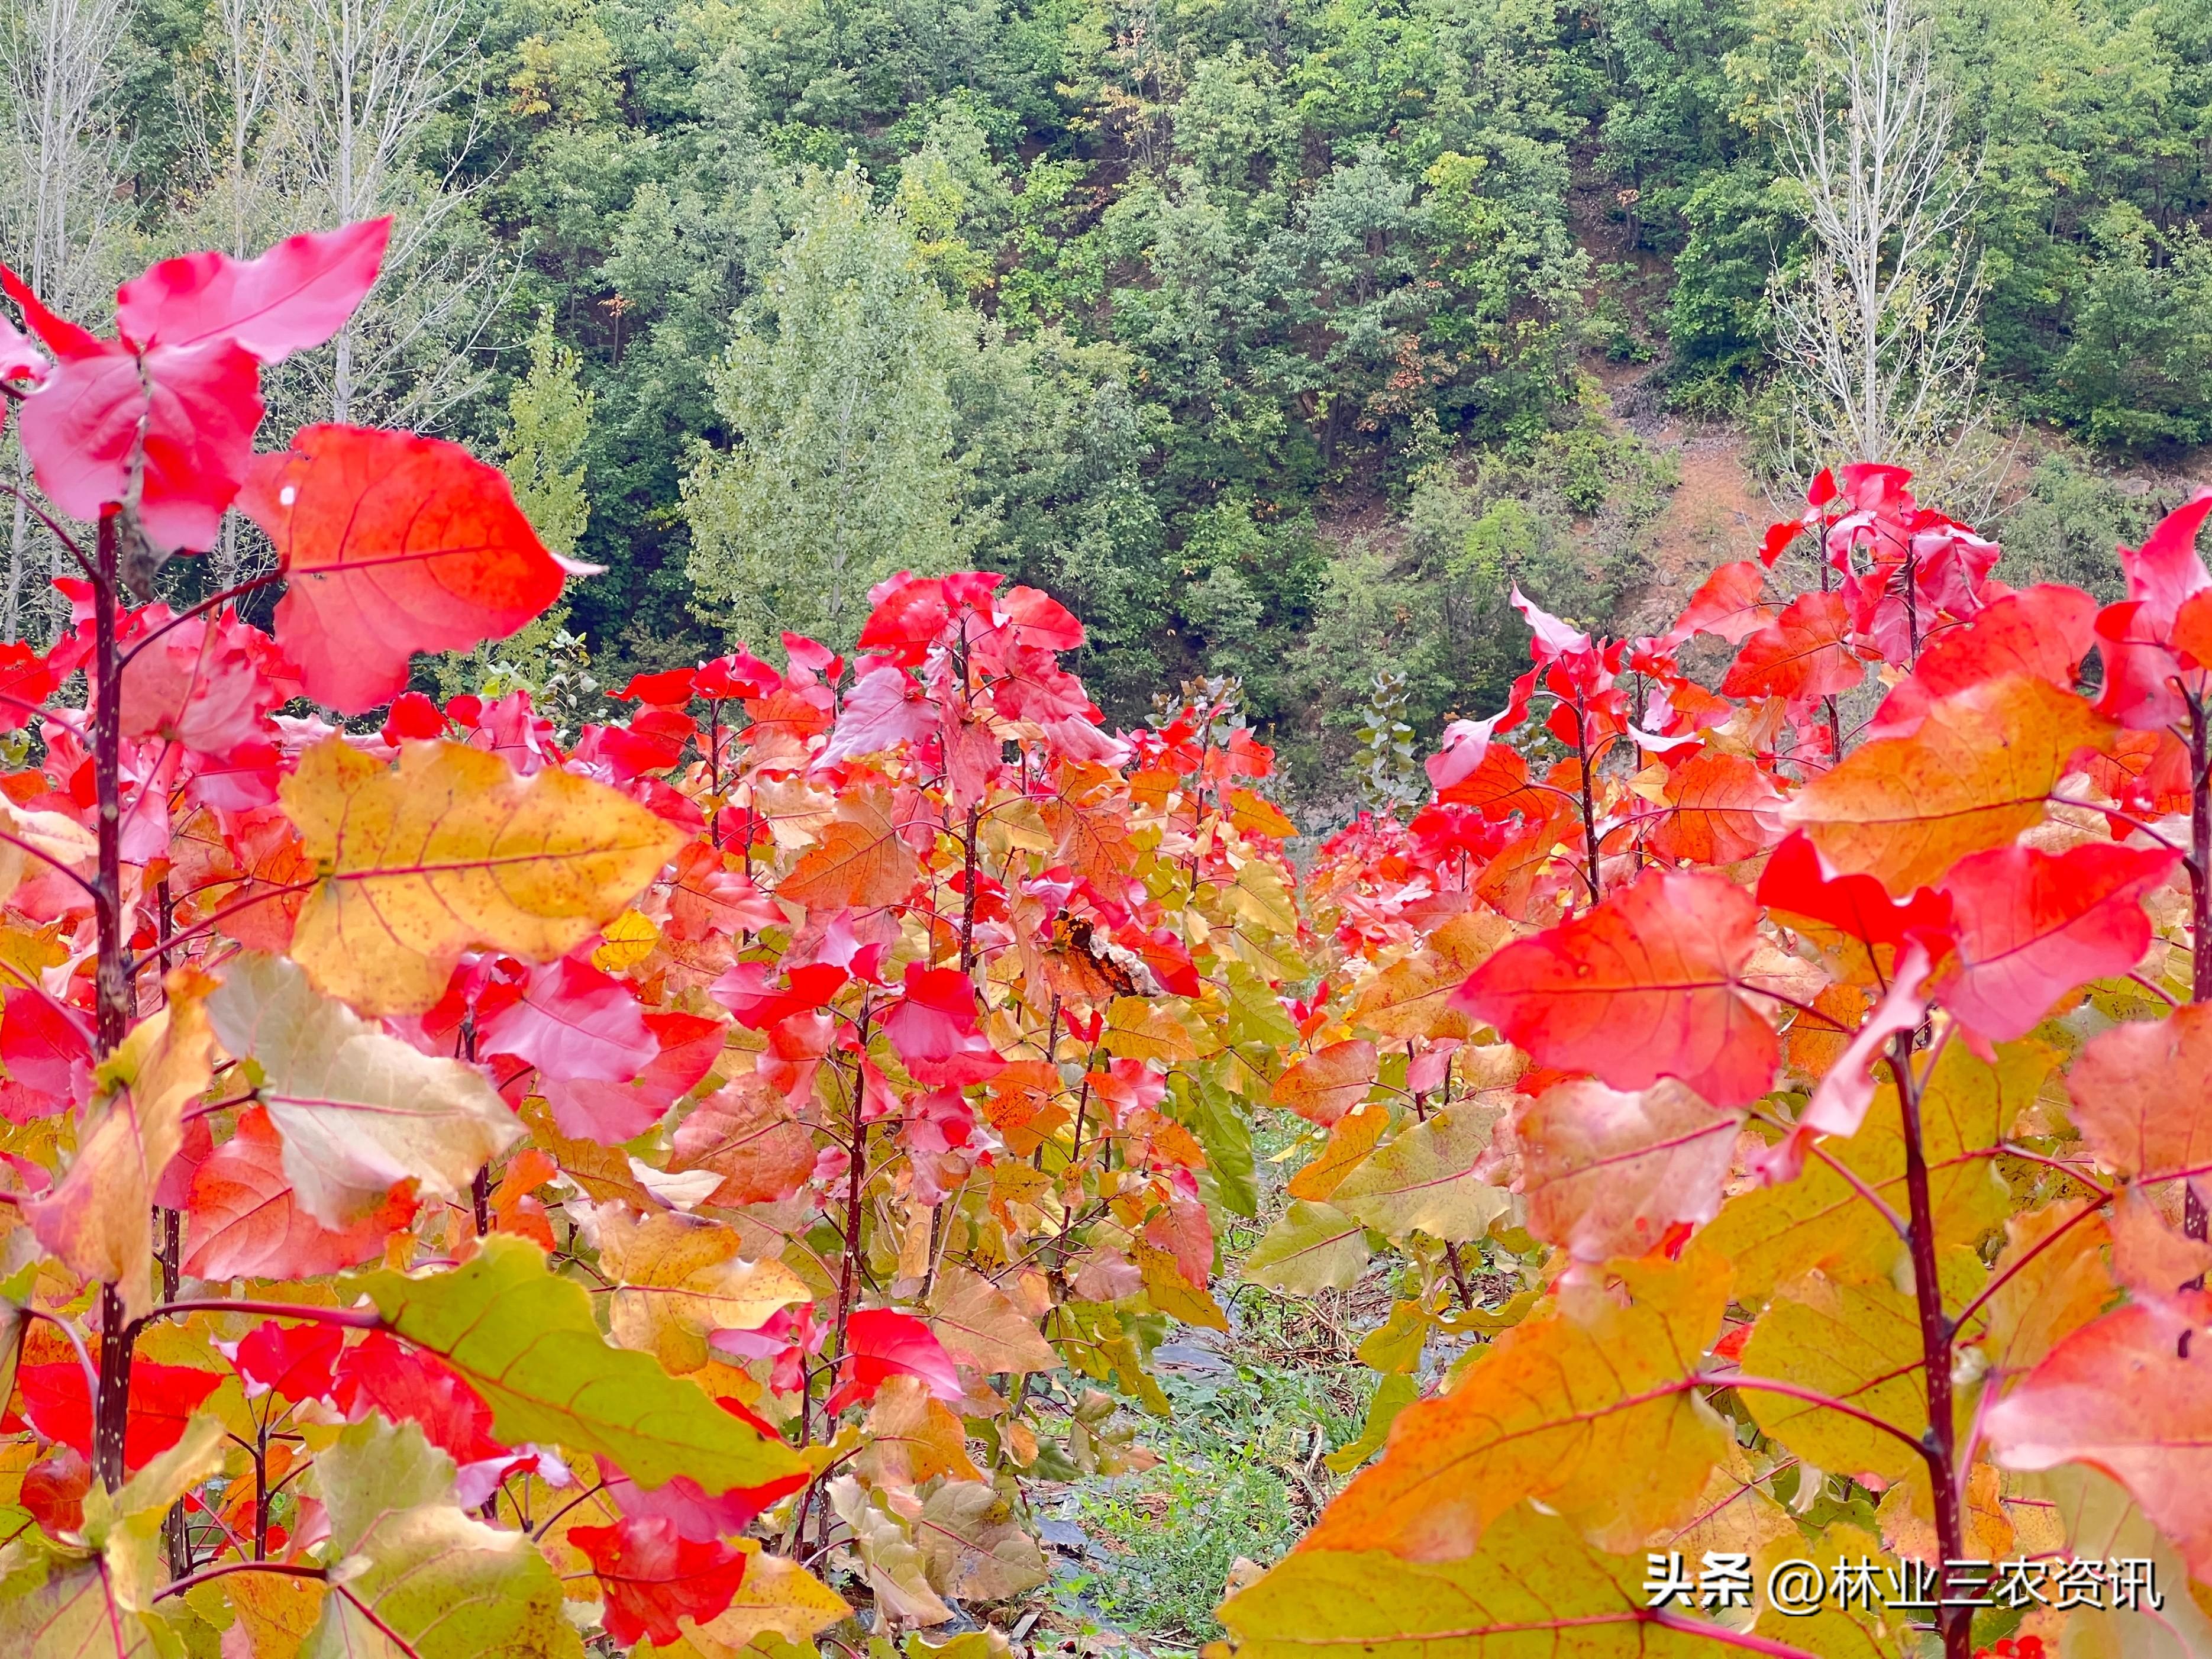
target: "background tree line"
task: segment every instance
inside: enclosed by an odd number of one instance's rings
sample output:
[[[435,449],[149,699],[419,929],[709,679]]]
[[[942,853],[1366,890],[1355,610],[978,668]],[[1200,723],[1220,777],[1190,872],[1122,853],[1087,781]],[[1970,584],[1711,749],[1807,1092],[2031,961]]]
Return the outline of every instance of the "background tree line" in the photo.
[[[272,429],[333,416],[419,425],[505,459],[549,540],[609,570],[572,588],[568,615],[517,646],[440,671],[586,688],[647,669],[792,629],[848,639],[889,570],[978,564],[1054,590],[1092,625],[1085,683],[1123,720],[1185,676],[1224,672],[1310,780],[1396,719],[1428,735],[1447,715],[1494,707],[1523,642],[1504,596],[1516,581],[1563,615],[1613,621],[1649,575],[1638,540],[1673,485],[1672,460],[1611,414],[1590,366],[1650,362],[1644,402],[1771,432],[1776,276],[1805,258],[1806,191],[1790,164],[1787,116],[1847,0],[6,0],[0,231],[8,259],[64,308],[94,316],[117,275],[190,246],[248,252],[287,232],[392,210],[400,221],[386,279],[344,336],[271,376]],[[2109,549],[2162,501],[2114,487],[2100,461],[2166,461],[2212,435],[2212,255],[2199,228],[2212,199],[2212,0],[1948,0],[1930,19],[1931,64],[1951,104],[1984,389],[2005,415],[2057,435],[2009,469],[1998,532],[2033,565],[2108,586]],[[0,631],[42,636],[50,548],[18,517]],[[218,553],[226,575],[257,556],[244,544]]]

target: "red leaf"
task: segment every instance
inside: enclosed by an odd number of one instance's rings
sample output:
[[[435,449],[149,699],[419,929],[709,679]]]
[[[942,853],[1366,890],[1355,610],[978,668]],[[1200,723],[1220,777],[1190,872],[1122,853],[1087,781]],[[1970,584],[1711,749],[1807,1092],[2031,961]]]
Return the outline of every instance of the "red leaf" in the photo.
[[[76,324],[63,319],[47,309],[30,288],[13,270],[0,264],[0,288],[19,305],[31,330],[57,358],[64,361],[95,357],[106,354],[113,348]]]
[[[2172,851],[2089,842],[2057,856],[2014,845],[1962,860],[1941,884],[1955,905],[1957,955],[1932,988],[1960,1021],[1988,1042],[2006,1042],[2026,1035],[2060,997],[2082,983],[2131,969],[2148,949],[2152,928],[2140,899],[2172,873],[2179,855]]]
[[[104,504],[123,501],[129,491],[133,452],[143,441],[139,519],[148,541],[160,551],[211,547],[224,512],[239,492],[252,459],[252,440],[262,416],[257,360],[233,342],[220,338],[187,348],[160,347],[139,357],[120,343],[98,343],[98,354],[64,357],[42,386],[21,401],[20,436],[43,490],[71,518],[95,520]]]
[[[9,986],[4,993],[4,1014],[0,1014],[0,1057],[10,1079],[55,1100],[55,1111],[90,1094],[91,1040],[81,1017],[40,990],[26,986]]]
[[[680,668],[662,672],[635,675],[623,689],[611,694],[618,699],[639,701],[650,705],[682,708],[691,700],[696,670]]]
[[[1758,902],[1785,917],[1802,917],[1838,931],[1868,945],[1900,945],[1911,933],[1948,934],[1953,918],[1949,898],[1923,887],[1905,902],[1893,902],[1881,882],[1869,874],[1833,875],[1808,836],[1797,830],[1776,848],[1762,872],[1757,890]]]
[[[1801,594],[1745,642],[1719,688],[1725,696],[1742,697],[1779,696],[1800,704],[1855,689],[1864,681],[1865,666],[1850,646],[1850,623],[1845,600],[1841,592]]]
[[[24,1472],[19,1492],[20,1504],[52,1535],[82,1530],[83,1522],[82,1500],[91,1486],[91,1468],[85,1457],[70,1446],[58,1446]]]
[[[1871,1069],[1893,1036],[1916,1028],[1926,1013],[1929,1000],[1923,988],[1930,968],[1928,947],[1917,937],[1906,944],[1896,962],[1893,975],[1882,999],[1816,1087],[1812,1098],[1788,1134],[1760,1158],[1756,1173],[1771,1184],[1792,1181],[1801,1173],[1804,1156],[1814,1140],[1823,1135],[1850,1136],[1858,1133],[1876,1091]]]
[[[2139,1183],[2185,1177],[2201,1197],[2212,1187],[2205,1176],[2212,1168],[2212,1004],[2189,1004],[2161,1020],[2124,1022],[2099,1034],[2083,1048],[2067,1080],[2073,1119],[2096,1161]]]
[[[491,1436],[491,1411],[469,1385],[434,1354],[411,1351],[383,1331],[372,1331],[363,1341],[344,1351],[336,1369],[335,1396],[338,1406],[357,1422],[372,1407],[395,1422],[414,1421],[429,1441],[464,1466],[501,1455],[507,1449]]]
[[[1700,586],[1667,636],[1669,641],[1683,641],[1699,633],[1713,634],[1735,645],[1767,624],[1774,614],[1772,607],[1762,602],[1765,573],[1759,563],[1747,561],[1720,566]]]
[[[237,1133],[204,1163],[192,1178],[185,1272],[201,1278],[307,1279],[352,1267],[381,1255],[386,1239],[411,1218],[416,1202],[400,1182],[377,1208],[337,1231],[325,1228],[300,1206],[283,1169],[281,1139],[262,1109],[255,1105],[241,1112]]]
[[[821,757],[823,763],[891,750],[921,741],[939,727],[939,708],[923,687],[886,657],[860,657],[860,678],[844,698],[830,739]]]
[[[607,1495],[625,1516],[666,1519],[680,1538],[702,1542],[743,1534],[755,1518],[787,1495],[803,1487],[813,1477],[804,1472],[755,1487],[737,1487],[711,1498],[690,1478],[678,1475],[664,1486],[648,1492],[617,1471],[605,1476]],[[725,1398],[715,1403],[752,1423],[766,1436],[775,1437],[776,1431]]]
[[[727,868],[722,849],[703,842],[693,842],[677,859],[675,880],[670,890],[668,930],[675,939],[701,942],[719,933],[728,937],[782,924],[786,919],[782,909],[741,870]]]
[[[773,970],[771,964],[757,962],[735,963],[709,987],[709,995],[732,1012],[739,1024],[753,1030],[766,1030],[795,1015],[826,1007],[849,977],[845,968],[830,962],[806,963],[788,969],[787,988],[777,989],[769,983]]]
[[[141,349],[159,346],[182,347],[227,337],[266,365],[279,362],[292,353],[320,345],[336,335],[359,305],[378,275],[392,222],[387,217],[354,223],[332,232],[297,234],[243,263],[215,251],[192,253],[160,262],[117,291],[117,324],[121,335]]]
[[[31,340],[4,317],[0,317],[0,380],[27,379],[35,381],[42,380],[52,367],[48,358]]]
[[[394,744],[405,739],[424,740],[440,738],[447,730],[447,719],[431,699],[422,693],[409,691],[392,700],[381,734],[386,742]]]
[[[272,1321],[259,1324],[239,1342],[234,1364],[246,1383],[246,1395],[252,1399],[272,1392],[293,1401],[328,1398],[334,1387],[334,1372],[343,1347],[343,1331],[337,1326],[311,1322],[286,1326]]]
[[[177,1443],[196,1410],[224,1381],[223,1373],[155,1363],[141,1358],[131,1365],[125,1444],[125,1468],[134,1470]],[[88,1459],[92,1455],[93,1420],[89,1394],[82,1366],[73,1358],[64,1362],[21,1365],[16,1376],[25,1415],[43,1437],[70,1447]]]
[[[2197,538],[2212,508],[2212,489],[2207,489],[2160,521],[2138,550],[2122,546],[2118,550],[2127,580],[2128,599],[2100,612],[2096,628],[2106,680],[2098,710],[2131,729],[2150,729],[2179,723],[2186,710],[2172,682],[2179,667],[2172,648],[2172,631],[2186,600],[2212,584],[2212,577],[2196,550]]]
[[[2068,1335],[1987,1414],[1987,1440],[2002,1468],[2039,1471],[2075,1462],[2102,1470],[2125,1486],[2149,1521],[2178,1546],[2193,1577],[2212,1576],[2212,1345],[2203,1335],[2212,1316],[2212,1296],[2195,1291],[2118,1308]]]
[[[1644,1090],[1663,1076],[1677,1076],[1715,1106],[1733,1107],[1755,1099],[1769,1089],[1778,1055],[1775,1032],[1747,997],[1741,975],[1757,948],[1757,908],[1749,893],[1717,876],[1654,871],[1584,915],[1504,948],[1478,968],[1452,1000],[1546,1066],[1592,1073],[1615,1089]]]
[[[1701,864],[1727,864],[1749,859],[1775,839],[1767,814],[1783,799],[1771,778],[1750,757],[1715,749],[1701,750],[1670,773],[1664,792],[1669,809],[1650,834],[1648,847],[1662,859]]]
[[[0,642],[0,732],[11,732],[25,726],[59,682],[45,658],[24,643]]]
[[[571,957],[531,967],[520,996],[484,1019],[478,1032],[483,1054],[511,1054],[527,1062],[549,1079],[623,1082],[636,1077],[659,1052],[636,995],[624,984],[584,960]]]
[[[1362,1038],[1333,1043],[1288,1067],[1272,1086],[1271,1099],[1274,1104],[1285,1106],[1322,1127],[1331,1127],[1367,1097],[1378,1075],[1378,1056],[1374,1044]]]
[[[757,1076],[743,1077],[702,1099],[678,1126],[672,1139],[672,1170],[711,1169],[724,1178],[708,1200],[720,1206],[778,1202],[799,1191],[815,1165],[817,1153],[811,1133],[793,1115],[786,1101]]]
[[[160,635],[138,643],[122,676],[121,717],[125,736],[135,738],[165,737],[203,755],[228,756],[264,738],[264,716],[290,696],[265,672],[272,655],[267,639],[227,617],[196,617],[167,625]],[[151,616],[162,617],[163,607],[153,607]]]
[[[351,714],[374,708],[404,690],[413,653],[466,648],[486,638],[506,638],[559,598],[565,568],[541,544],[515,503],[504,475],[452,443],[403,433],[319,425],[297,434],[292,452],[258,458],[239,504],[275,543],[289,585],[276,611],[276,637],[301,670],[307,696]]]
[[[728,1607],[743,1578],[748,1554],[720,1540],[696,1541],[683,1539],[671,1519],[625,1516],[613,1527],[573,1527],[565,1536],[589,1559],[604,1592],[605,1630],[617,1644],[626,1648],[645,1638],[663,1647],[674,1644],[683,1633],[678,1621],[683,1616],[704,1625]]]
[[[921,1318],[888,1310],[865,1310],[854,1312],[847,1320],[845,1354],[839,1360],[839,1385],[825,1405],[833,1414],[848,1404],[872,1399],[884,1381],[894,1374],[919,1377],[937,1398],[951,1401],[965,1395],[954,1363],[927,1325]]]
[[[1909,678],[1890,691],[1867,731],[1869,737],[1903,735],[1915,729],[1932,702],[1966,688],[2011,674],[2030,676],[2071,690],[2080,664],[2094,642],[2095,601],[2075,588],[2043,584],[1996,600],[1966,626],[1946,629],[1929,642]]]

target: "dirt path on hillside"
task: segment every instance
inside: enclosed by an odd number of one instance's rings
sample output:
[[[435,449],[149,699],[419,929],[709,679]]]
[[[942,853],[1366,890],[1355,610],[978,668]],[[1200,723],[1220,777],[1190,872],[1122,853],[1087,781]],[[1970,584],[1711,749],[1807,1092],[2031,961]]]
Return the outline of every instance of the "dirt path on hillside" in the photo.
[[[1680,479],[1658,516],[1638,532],[1636,545],[1646,568],[1629,595],[1620,625],[1625,636],[1663,627],[1712,568],[1752,555],[1774,512],[1747,465],[1748,442],[1741,430],[1728,425],[1685,422],[1661,407],[1649,384],[1653,367],[1607,363],[1589,365],[1608,393],[1607,426],[1674,459]]]

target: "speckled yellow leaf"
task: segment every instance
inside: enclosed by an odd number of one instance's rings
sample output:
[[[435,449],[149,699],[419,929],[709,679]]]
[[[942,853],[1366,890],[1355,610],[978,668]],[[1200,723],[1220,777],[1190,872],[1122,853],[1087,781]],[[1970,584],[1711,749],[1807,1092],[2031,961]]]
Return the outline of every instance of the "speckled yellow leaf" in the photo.
[[[521,777],[500,756],[456,744],[407,744],[395,769],[333,737],[307,750],[280,793],[319,877],[297,917],[292,953],[320,989],[371,1015],[427,1009],[444,990],[455,960],[470,947],[489,946],[535,961],[550,960],[574,949],[623,911],[681,844],[679,830],[613,789],[555,768]]]

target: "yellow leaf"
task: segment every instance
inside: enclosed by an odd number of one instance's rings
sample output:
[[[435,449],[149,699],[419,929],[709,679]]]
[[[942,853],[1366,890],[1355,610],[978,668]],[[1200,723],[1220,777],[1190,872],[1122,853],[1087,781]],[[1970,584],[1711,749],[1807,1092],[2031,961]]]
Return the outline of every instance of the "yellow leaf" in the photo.
[[[1299,1170],[1288,1183],[1287,1191],[1292,1199],[1326,1200],[1347,1175],[1356,1169],[1373,1149],[1389,1121],[1389,1111],[1379,1105],[1356,1104],[1334,1124],[1320,1156]]]
[[[1615,1262],[1621,1286],[1563,1285],[1553,1313],[1501,1334],[1446,1395],[1408,1407],[1395,1425],[1387,1453],[1328,1505],[1300,1551],[1388,1550],[1413,1560],[1437,1561],[1470,1554],[1493,1522],[1528,1498],[1540,1501],[1600,1546],[1636,1549],[1656,1530],[1686,1521],[1729,1439],[1725,1428],[1689,1384],[1717,1331],[1729,1297],[1727,1263],[1693,1245],[1679,1261]]]
[[[1297,832],[1296,824],[1273,804],[1253,790],[1233,787],[1226,791],[1231,822],[1239,830],[1280,839],[1294,836]]]
[[[659,929],[652,921],[633,908],[617,916],[603,931],[604,942],[592,953],[592,963],[606,972],[620,975],[649,957],[659,938]]]
[[[320,1580],[287,1574],[245,1571],[197,1586],[185,1593],[187,1604],[212,1623],[220,1616],[234,1616],[234,1628],[242,1629],[250,1659],[297,1659],[305,1639],[318,1622],[326,1588]]]
[[[1784,823],[1804,829],[1832,865],[1844,872],[1873,874],[1895,896],[1941,879],[1961,857],[2008,842],[2045,817],[2048,795],[2081,750],[2106,747],[2118,730],[2083,700],[2042,679],[2013,676],[1975,685],[1937,701],[1911,734],[1869,740],[1810,783],[1782,809]]]
[[[1121,1058],[1159,1060],[1170,1066],[1190,1063],[1197,1058],[1197,1048],[1189,1033],[1167,1007],[1141,997],[1127,996],[1116,999],[1109,1008],[1103,1045],[1109,1054]]]
[[[1297,908],[1284,875],[1271,864],[1256,857],[1246,862],[1237,872],[1237,880],[1227,895],[1233,913],[1263,933],[1279,938],[1295,938],[1298,930]]]
[[[672,1374],[698,1372],[710,1359],[708,1337],[714,1329],[755,1330],[782,1308],[813,1299],[806,1286],[778,1260],[739,1260],[744,1240],[736,1231],[672,1212],[659,1212],[637,1219],[612,1207],[598,1212],[602,1271],[617,1282],[610,1306],[610,1329],[622,1346],[653,1354]]]
[[[958,1416],[928,1393],[927,1385],[913,1376],[894,1376],[885,1381],[871,1408],[867,1424],[868,1437],[855,1467],[872,1486],[918,1486],[940,1475],[971,1481],[985,1478],[967,1455],[964,1428]]]
[[[1253,1584],[1230,1599],[1217,1615],[1231,1633],[1237,1659],[1328,1659],[1353,1653],[1364,1659],[1724,1659],[1735,1649],[1697,1634],[1693,1615],[1684,1615],[1686,1632],[1654,1623],[1642,1585],[1647,1571],[1644,1556],[1607,1554],[1584,1543],[1569,1522],[1523,1504],[1501,1515],[1474,1552],[1436,1561],[1407,1559],[1380,1549],[1316,1548],[1310,1539]]]
[[[402,1181],[413,1181],[432,1199],[453,1198],[467,1188],[476,1172],[521,1135],[514,1117],[478,1068],[458,1060],[428,1056],[356,1015],[342,1002],[315,994],[301,968],[287,959],[248,953],[234,957],[208,1000],[209,1018],[226,1051],[259,1069],[258,1096],[283,1143],[283,1166],[301,1206],[328,1227],[341,1228]]]
[[[1512,1196],[1480,1175],[1489,1152],[1492,1129],[1503,1110],[1473,1100],[1464,1100],[1407,1128],[1340,1182],[1330,1197],[1334,1206],[1364,1224],[1395,1238],[1416,1230],[1448,1243],[1467,1242],[1481,1237],[1495,1219],[1510,1210]]]
[[[142,1317],[153,1305],[150,1202],[155,1185],[181,1144],[184,1109],[209,1086],[215,1040],[204,1000],[215,982],[192,969],[179,969],[167,981],[168,1005],[141,1022],[100,1066],[96,1080],[100,1091],[80,1128],[77,1152],[64,1177],[50,1193],[21,1206],[40,1243],[83,1276],[114,1284],[131,1318]]]
[[[1243,1276],[1249,1281],[1294,1295],[1307,1295],[1323,1288],[1345,1289],[1358,1280],[1370,1257],[1364,1225],[1327,1203],[1295,1199],[1245,1259]]]
[[[979,1274],[958,1265],[948,1265],[940,1273],[929,1299],[930,1323],[951,1357],[981,1371],[1020,1373],[1054,1370],[1060,1365],[1060,1357],[1009,1296]]]
[[[88,1542],[103,1550],[112,1594],[118,1607],[137,1611],[150,1611],[161,1583],[167,1576],[161,1537],[168,1510],[191,1490],[222,1471],[231,1443],[220,1423],[209,1415],[195,1415],[178,1443],[148,1462],[120,1490],[111,1495],[95,1486],[84,1498],[84,1532]]]
[[[1132,1243],[1146,1295],[1157,1310],[1191,1325],[1227,1330],[1226,1318],[1206,1289],[1192,1285],[1183,1276],[1173,1252],[1160,1249],[1140,1238]]]
[[[1420,1302],[1411,1300],[1395,1301],[1386,1322],[1367,1334],[1355,1351],[1360,1363],[1376,1370],[1389,1373],[1411,1373],[1417,1370],[1433,1324]]]
[[[62,813],[44,811],[22,811],[0,802],[0,901],[12,896],[23,880],[50,866],[82,872],[97,855],[97,840],[92,832]]]
[[[2008,1219],[2006,1246],[1993,1265],[1993,1273],[2008,1275],[1985,1305],[1987,1326],[1978,1342],[1994,1369],[2009,1372],[2033,1369],[2066,1336],[2094,1319],[2110,1304],[2116,1286],[2103,1258],[2108,1231],[2101,1216],[2083,1217],[2084,1200],[2061,1200]],[[2193,1271],[2203,1271],[2203,1261],[2185,1256],[2174,1277],[2156,1287],[2161,1291],[2173,1290]],[[2124,1227],[2117,1224],[2109,1237],[2123,1273],[2128,1262],[2120,1236]],[[2130,1188],[2115,1217],[2132,1218],[2136,1189]],[[2153,1214],[2145,1217],[2161,1231],[2165,1224]],[[2178,1248],[2189,1242],[2170,1234]]]
[[[1783,1288],[1759,1321],[1741,1357],[1745,1374],[1792,1383],[1847,1402],[1916,1437],[1927,1425],[1926,1396],[1919,1364],[1923,1349],[1914,1297],[1888,1283],[1838,1284],[1815,1272]],[[1913,1446],[1868,1424],[1796,1399],[1753,1388],[1742,1390],[1742,1399],[1763,1430],[1812,1465],[1884,1483],[1897,1479],[1922,1460]]]
[[[638,1651],[664,1659],[732,1659],[761,1636],[776,1636],[793,1643],[805,1643],[818,1632],[844,1618],[852,1611],[846,1602],[796,1562],[763,1553],[757,1540],[738,1539],[733,1546],[749,1554],[744,1573],[729,1607],[703,1626],[684,1620],[684,1641],[670,1649],[644,1645]]]
[[[681,833],[644,807],[609,788],[555,768],[522,778],[499,756],[456,744],[407,744],[395,769],[332,737],[307,751],[280,794],[321,878],[301,907],[292,951],[319,988],[371,1015],[417,1012],[435,1003],[463,951],[485,945],[538,962],[558,957],[580,945],[626,907],[682,843]]]
[[[1909,1470],[1886,1492],[1877,1510],[1883,1541],[1893,1554],[1925,1561],[1942,1559],[1925,1462]],[[1990,1463],[1977,1461],[1970,1472],[1965,1510],[1966,1555],[1977,1559],[2002,1560],[2013,1553],[2014,1531],[2001,1502],[1999,1472]]]
[[[556,1443],[613,1463],[641,1486],[656,1488],[682,1473],[711,1495],[782,1480],[802,1467],[789,1448],[722,1411],[694,1382],[669,1376],[647,1355],[608,1345],[597,1328],[590,1297],[580,1285],[550,1273],[538,1248],[514,1235],[495,1233],[459,1268],[401,1273],[382,1269],[341,1279],[340,1294],[367,1293],[396,1335],[444,1358],[492,1408],[494,1432],[509,1443]]]

